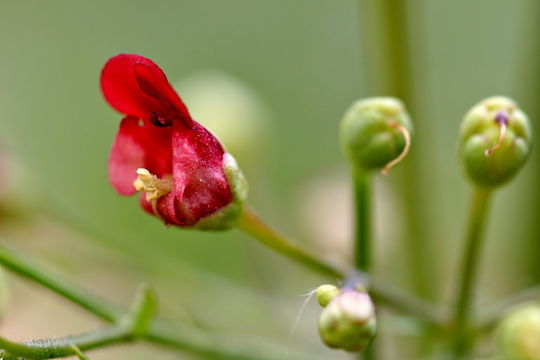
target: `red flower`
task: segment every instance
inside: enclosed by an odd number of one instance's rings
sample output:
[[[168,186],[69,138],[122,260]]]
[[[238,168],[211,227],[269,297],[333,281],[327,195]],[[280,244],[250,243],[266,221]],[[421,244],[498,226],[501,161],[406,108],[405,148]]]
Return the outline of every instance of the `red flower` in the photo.
[[[220,228],[229,226],[228,221],[216,223],[207,219],[214,218],[230,220],[238,214],[246,194],[242,186],[242,177],[232,156],[226,153],[217,139],[207,130],[192,119],[185,105],[169,83],[163,71],[152,61],[139,55],[121,54],[110,59],[101,72],[101,87],[105,98],[113,108],[125,115],[111,151],[109,161],[109,181],[121,195],[131,195],[141,190],[141,204],[143,209],[170,224],[186,227]]]

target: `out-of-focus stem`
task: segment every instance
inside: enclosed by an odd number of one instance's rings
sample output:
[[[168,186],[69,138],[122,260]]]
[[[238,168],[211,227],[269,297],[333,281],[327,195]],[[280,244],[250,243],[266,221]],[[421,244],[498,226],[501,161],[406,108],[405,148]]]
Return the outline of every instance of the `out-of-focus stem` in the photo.
[[[353,169],[353,181],[355,216],[355,227],[354,256],[356,269],[362,272],[369,273],[372,261],[371,248],[371,182],[371,174],[356,166]],[[360,355],[360,359],[370,360],[375,358],[375,349],[373,341],[370,346]]]
[[[478,263],[481,252],[483,233],[485,226],[491,192],[489,189],[477,187],[474,191],[472,206],[469,218],[469,222],[466,237],[465,251],[463,256],[457,294],[454,311],[454,325],[452,350],[457,358],[466,358],[469,354],[472,344],[470,340],[470,316],[477,275]]]
[[[99,332],[92,334],[99,341],[87,342],[90,338],[83,336],[74,338],[78,343],[79,350],[96,348],[116,343],[130,341],[134,338],[131,335],[127,336],[121,325],[123,320],[132,313],[128,310],[117,306],[69,282],[26,259],[5,247],[0,245],[0,265],[14,273],[41,285],[63,297],[108,323],[119,325],[118,329],[113,328],[104,332]],[[178,323],[171,323],[162,319],[156,319],[145,333],[139,335],[140,339],[179,351],[185,352],[211,359],[228,360],[283,360],[283,352],[280,350],[254,344],[249,346],[244,343],[229,339],[223,339],[202,331],[190,328]],[[4,346],[19,345],[18,351],[34,351],[21,344],[17,344],[4,340]],[[57,345],[68,339],[57,339]],[[307,356],[294,358],[297,360],[309,358]],[[77,354],[72,347],[70,354]],[[51,358],[52,354],[48,356],[36,359]],[[0,341],[0,349],[4,348]],[[67,348],[61,350],[68,352]],[[67,345],[78,345],[71,343]]]
[[[66,357],[76,355],[78,356],[81,351],[94,349],[117,344],[129,342],[134,339],[129,329],[124,329],[110,328],[78,336],[72,336],[64,338],[35,341],[26,344],[22,343],[16,343],[0,337],[0,358],[6,360],[18,360],[22,357],[28,359],[50,359]]]
[[[399,98],[406,104],[413,116],[418,116],[412,92],[411,77],[411,66],[408,7],[419,7],[413,2],[408,2],[404,0],[359,0],[362,48],[364,55],[365,81],[368,94],[378,96],[394,96]],[[413,286],[420,296],[433,297],[436,272],[429,250],[429,245],[426,238],[422,213],[417,204],[421,203],[418,190],[425,187],[421,185],[422,178],[419,174],[421,169],[421,165],[418,152],[412,151],[407,160],[404,182],[402,186],[408,227],[408,235],[404,238],[407,242],[405,248],[414,250],[403,253],[408,257],[407,262]]]
[[[261,242],[262,244],[295,261],[299,264],[318,272],[323,275],[329,276],[339,280],[343,280],[356,274],[353,270],[342,271],[309,254],[299,246],[294,244],[267,225],[249,208],[245,208],[237,227]],[[409,295],[403,293],[389,286],[370,279],[367,275],[363,274],[359,277],[366,280],[370,292],[379,302],[406,313],[416,315],[420,319],[433,326],[439,328],[444,326],[444,314],[437,308],[430,303]]]
[[[356,269],[362,272],[369,272],[372,260],[371,257],[371,223],[370,208],[371,204],[370,197],[370,186],[371,178],[370,174],[357,167],[353,168],[353,180],[355,212],[355,243],[354,255]]]
[[[478,316],[478,322],[475,327],[476,330],[481,333],[485,333],[493,329],[501,318],[503,316],[514,307],[520,304],[533,301],[540,302],[540,284],[523,290],[514,294],[493,304],[489,304],[480,308]]]
[[[69,282],[24,258],[16,253],[0,245],[0,265],[20,276],[39,284],[63,297],[105,321],[118,326],[107,331],[94,333],[96,341],[88,342],[88,335],[72,338],[76,343],[70,343],[81,350],[95,348],[121,342],[131,341],[134,336],[132,328],[129,337],[125,332],[123,325],[127,316],[134,316],[129,310],[115,305]],[[176,350],[206,357],[210,359],[231,360],[277,360],[283,358],[283,351],[255,344],[250,345],[230,339],[222,339],[199,330],[193,329],[177,323],[171,323],[163,319],[156,319],[144,333],[138,334],[137,338]],[[436,328],[443,326],[443,320],[440,311],[431,304],[399,292],[392,288],[378,283],[371,283],[370,288],[373,295],[394,308],[417,316]],[[340,278],[344,278],[345,274],[338,271],[323,263],[317,269],[325,269],[323,273],[335,275]],[[58,339],[49,344],[61,345],[64,339]],[[14,351],[34,351],[23,346]],[[71,347],[69,354],[76,354],[75,348]],[[291,360],[308,358],[306,357],[291,357]],[[5,348],[15,344],[7,341]],[[61,350],[67,352],[68,348]],[[45,358],[51,358],[51,354]]]

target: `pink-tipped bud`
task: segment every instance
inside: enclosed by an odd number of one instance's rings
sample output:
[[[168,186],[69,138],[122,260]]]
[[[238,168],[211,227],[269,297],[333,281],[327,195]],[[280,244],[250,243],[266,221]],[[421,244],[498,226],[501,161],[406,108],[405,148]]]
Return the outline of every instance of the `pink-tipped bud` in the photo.
[[[372,301],[368,294],[354,290],[344,290],[330,301],[320,315],[318,326],[320,337],[325,344],[330,347],[353,352],[362,351],[369,345],[376,333],[376,322],[375,309]]]

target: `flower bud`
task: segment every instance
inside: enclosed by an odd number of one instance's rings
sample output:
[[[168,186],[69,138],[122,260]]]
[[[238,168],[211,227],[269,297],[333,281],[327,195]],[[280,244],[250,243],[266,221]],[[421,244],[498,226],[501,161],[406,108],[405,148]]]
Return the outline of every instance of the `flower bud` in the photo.
[[[331,300],[338,295],[339,295],[340,291],[336,286],[328,284],[326,284],[318,287],[316,291],[316,297],[318,302],[322,307],[326,307]]]
[[[499,96],[487,98],[476,105],[465,115],[460,128],[460,154],[463,160],[467,174],[473,182],[480,186],[491,187],[500,185],[510,180],[524,164],[530,152],[532,134],[528,118],[518,107],[514,101],[506,97]]]
[[[375,97],[357,101],[347,110],[341,123],[340,138],[344,153],[348,156],[354,165],[366,170],[381,169],[385,173],[403,159],[408,152],[413,128],[411,121],[401,101],[395,98],[387,97]]]
[[[499,326],[498,331],[498,340],[500,351],[510,359],[517,360],[540,360],[540,305],[536,304],[528,304],[512,311],[504,317]]]
[[[342,349],[348,351],[361,351],[367,347],[375,335],[376,331],[376,319],[374,306],[368,294],[353,290],[345,290],[333,298],[324,309],[320,316],[318,326],[321,339],[328,347]]]

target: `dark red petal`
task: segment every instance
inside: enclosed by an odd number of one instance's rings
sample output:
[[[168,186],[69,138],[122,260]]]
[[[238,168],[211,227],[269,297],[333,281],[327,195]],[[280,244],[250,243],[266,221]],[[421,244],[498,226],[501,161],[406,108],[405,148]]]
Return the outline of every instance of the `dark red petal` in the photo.
[[[110,154],[109,161],[109,181],[118,192],[123,195],[131,195],[136,192],[132,182],[137,178],[136,170],[139,168],[147,168],[151,173],[161,177],[172,173],[172,162],[171,145],[172,127],[167,127],[161,128],[141,122],[136,117],[128,116],[122,120],[119,131],[117,135]]]
[[[147,212],[161,219],[168,225],[177,225],[182,226],[183,224],[178,221],[176,213],[176,202],[175,197],[173,192],[168,194],[152,202],[152,203],[146,200],[146,193],[141,193],[140,200],[140,204],[143,209]]]
[[[120,54],[110,59],[103,68],[101,75],[101,86],[104,96],[111,106],[121,113],[150,121],[151,117],[157,118],[164,124],[169,124],[170,121],[179,120],[188,127],[192,126],[193,122],[186,107],[172,87],[161,69],[151,60],[138,55]]]
[[[195,122],[193,128],[190,132],[175,128],[172,138],[174,191],[177,203],[177,220],[186,226],[192,225],[201,219],[221,209],[232,201],[232,194],[223,170],[223,160],[224,150],[216,138],[202,126]]]

